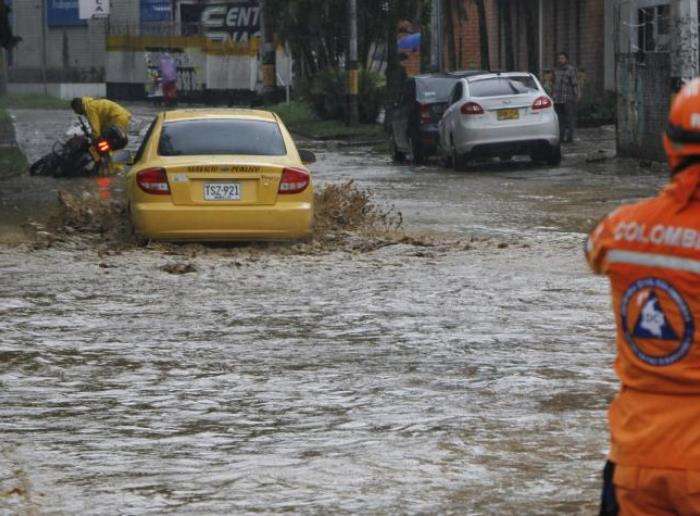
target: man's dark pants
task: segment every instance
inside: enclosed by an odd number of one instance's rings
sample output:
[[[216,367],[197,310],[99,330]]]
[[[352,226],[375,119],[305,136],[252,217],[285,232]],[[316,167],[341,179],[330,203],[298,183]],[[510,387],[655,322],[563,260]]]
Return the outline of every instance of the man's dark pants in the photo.
[[[560,140],[565,143],[573,141],[576,123],[576,102],[568,102],[564,103],[555,103],[555,109],[559,118],[560,132]]]

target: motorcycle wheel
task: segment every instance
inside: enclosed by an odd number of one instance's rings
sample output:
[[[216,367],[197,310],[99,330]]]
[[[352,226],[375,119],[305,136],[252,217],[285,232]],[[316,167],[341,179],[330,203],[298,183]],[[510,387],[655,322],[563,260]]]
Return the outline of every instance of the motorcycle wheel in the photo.
[[[53,174],[55,162],[55,154],[50,154],[41,158],[32,164],[29,168],[29,176],[49,176]]]

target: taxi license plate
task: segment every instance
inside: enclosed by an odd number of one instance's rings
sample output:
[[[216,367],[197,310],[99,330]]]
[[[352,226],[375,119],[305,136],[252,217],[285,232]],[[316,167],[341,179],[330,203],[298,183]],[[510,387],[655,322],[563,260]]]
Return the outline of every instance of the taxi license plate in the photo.
[[[218,183],[208,183],[204,184],[204,200],[211,201],[217,201],[240,200],[240,183],[224,183],[220,182]]]
[[[504,120],[514,120],[519,119],[519,109],[503,109],[497,111],[497,117],[499,121]]]

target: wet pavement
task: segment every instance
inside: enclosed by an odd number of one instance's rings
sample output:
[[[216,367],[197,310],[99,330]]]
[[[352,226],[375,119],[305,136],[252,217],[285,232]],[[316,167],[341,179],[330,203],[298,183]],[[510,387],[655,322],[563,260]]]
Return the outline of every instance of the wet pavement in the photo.
[[[144,248],[106,256],[89,247],[58,247],[31,252],[23,245],[0,245],[0,430],[0,511],[35,513],[212,513],[275,512],[316,513],[593,514],[598,503],[599,477],[607,447],[605,409],[617,386],[611,371],[614,349],[606,281],[588,274],[581,255],[583,233],[616,204],[652,194],[666,180],[660,173],[616,160],[586,163],[599,150],[611,151],[610,130],[584,131],[585,140],[572,147],[560,168],[540,168],[524,163],[486,165],[461,174],[433,166],[396,165],[368,149],[311,143],[320,160],[311,167],[317,183],[353,179],[402,212],[407,231],[452,237],[493,239],[498,245],[440,249],[395,245],[371,252],[300,255],[258,253],[241,260],[239,248],[209,249],[189,258],[197,270],[182,276],[162,272],[161,266],[181,259],[172,253]],[[22,177],[0,183],[0,209],[24,216],[44,200],[49,204],[61,182]],[[41,124],[42,112],[14,112],[20,144],[31,154],[50,144],[49,134],[63,123]]]

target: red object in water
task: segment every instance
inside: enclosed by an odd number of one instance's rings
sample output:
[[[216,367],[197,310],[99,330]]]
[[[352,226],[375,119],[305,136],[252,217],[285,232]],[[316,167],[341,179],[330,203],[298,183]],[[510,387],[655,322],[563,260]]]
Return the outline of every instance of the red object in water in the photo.
[[[177,84],[174,82],[162,83],[163,99],[165,104],[171,104],[177,100]]]
[[[112,177],[97,177],[96,182],[98,190],[99,197],[103,200],[109,200],[111,197],[111,189]]]

